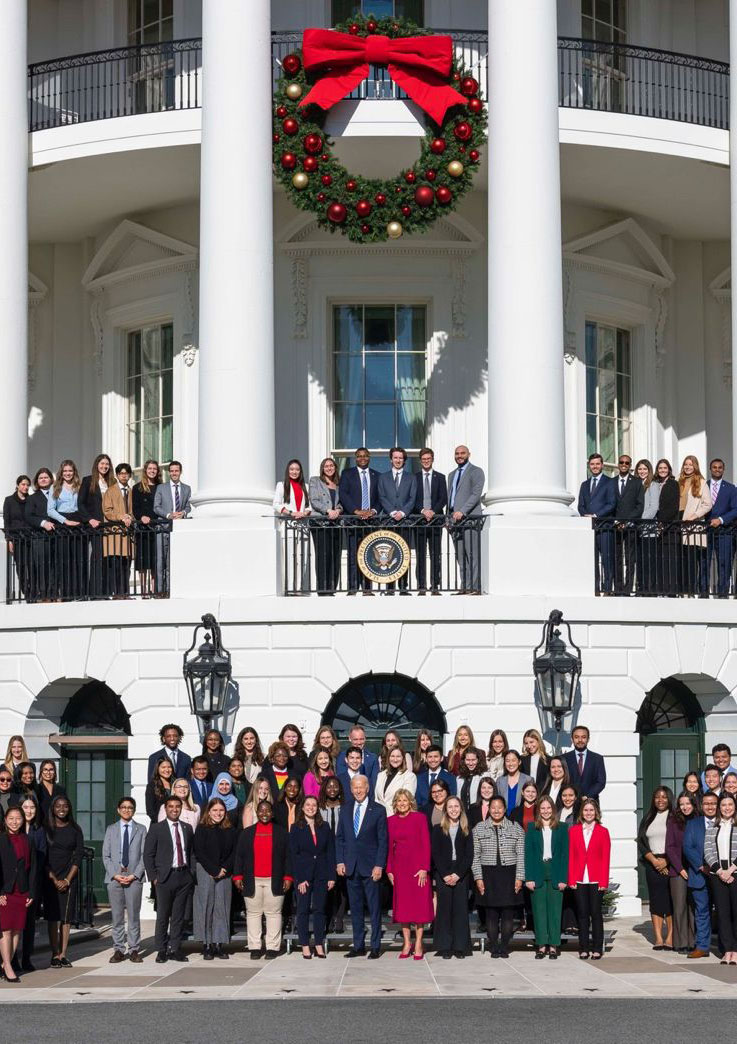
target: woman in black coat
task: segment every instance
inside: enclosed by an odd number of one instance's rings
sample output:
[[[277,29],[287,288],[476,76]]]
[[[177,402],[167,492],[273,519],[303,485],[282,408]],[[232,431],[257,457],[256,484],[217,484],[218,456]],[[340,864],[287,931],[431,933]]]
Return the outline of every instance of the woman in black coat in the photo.
[[[132,491],[132,514],[138,524],[135,542],[135,566],[140,575],[141,594],[145,597],[155,596],[157,576],[157,536],[155,527],[157,520],[154,510],[154,501],[156,489],[161,482],[160,467],[157,461],[150,459],[145,462],[141,481],[134,485]]]
[[[230,757],[224,754],[225,744],[222,734],[218,730],[212,729],[205,733],[203,742],[202,755],[208,760],[208,780],[213,783],[221,773],[228,773],[230,761]]]
[[[473,856],[473,837],[460,799],[453,796],[446,801],[444,814],[441,823],[433,827],[431,835],[431,845],[433,872],[437,895],[437,906],[434,927],[434,941],[438,955],[448,960],[453,955],[460,959],[471,953],[468,897]]]
[[[655,478],[661,485],[661,489],[656,520],[664,526],[658,538],[659,565],[658,592],[674,598],[678,593],[681,576],[682,549],[681,534],[675,524],[679,520],[680,494],[678,483],[673,475],[671,464],[667,459],[661,459],[656,463]]]
[[[296,821],[289,835],[289,846],[296,893],[296,923],[298,936],[305,960],[311,958],[309,925],[310,911],[312,914],[316,958],[326,958],[324,948],[327,898],[336,881],[336,862],[334,836],[328,824],[324,822],[319,811],[317,797],[306,796],[297,814]]]
[[[11,553],[18,581],[18,598],[21,594],[28,601],[30,572],[30,532],[24,540],[22,532],[31,528],[26,517],[31,479],[26,475],[20,475],[16,480],[16,487],[14,493],[5,498],[3,505],[3,523],[8,549]]]
[[[80,519],[93,531],[91,539],[89,586],[91,597],[109,596],[111,589],[107,558],[103,559],[102,546],[102,526],[105,521],[102,503],[103,494],[109,486],[115,483],[112,461],[107,454],[101,453],[96,456],[93,462],[90,474],[82,479],[78,495],[78,511]]]

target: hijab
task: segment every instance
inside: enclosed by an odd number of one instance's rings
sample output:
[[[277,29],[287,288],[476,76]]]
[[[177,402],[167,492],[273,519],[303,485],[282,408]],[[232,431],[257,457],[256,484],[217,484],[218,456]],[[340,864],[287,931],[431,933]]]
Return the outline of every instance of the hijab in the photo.
[[[213,798],[217,797],[224,802],[227,811],[237,808],[239,804],[237,797],[233,794],[233,782],[228,772],[222,772],[216,778],[213,785],[213,789],[210,796]],[[224,780],[228,785],[229,789],[227,793],[223,793],[219,791],[219,784]]]

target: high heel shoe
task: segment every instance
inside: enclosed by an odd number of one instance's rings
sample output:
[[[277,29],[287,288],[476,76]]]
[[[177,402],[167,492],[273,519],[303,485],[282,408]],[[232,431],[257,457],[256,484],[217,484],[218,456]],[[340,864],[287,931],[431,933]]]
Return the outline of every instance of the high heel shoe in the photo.
[[[419,952],[421,953],[414,953],[412,958],[416,961],[425,959],[424,958],[424,952]]]
[[[407,951],[406,954],[403,950],[399,955],[399,959],[408,959],[411,955],[411,951]]]

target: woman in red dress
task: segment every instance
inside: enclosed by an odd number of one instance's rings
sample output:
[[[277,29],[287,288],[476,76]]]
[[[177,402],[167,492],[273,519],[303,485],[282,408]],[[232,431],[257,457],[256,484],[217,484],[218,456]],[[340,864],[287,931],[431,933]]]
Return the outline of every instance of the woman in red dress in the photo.
[[[4,833],[0,834],[0,952],[2,959],[2,978],[12,984],[20,981],[13,970],[12,962],[26,924],[26,911],[33,901],[30,895],[30,883],[33,879],[35,870],[35,852],[23,830],[24,818],[22,810],[12,806],[5,815]]]
[[[429,875],[431,859],[430,840],[427,817],[422,813],[417,812],[414,797],[407,789],[397,790],[392,803],[394,814],[388,818],[388,847],[387,874],[393,886],[393,921],[401,924],[403,943],[400,959],[409,958],[411,951],[411,927],[415,927],[414,960],[423,959],[422,939],[425,924],[434,921],[432,890],[429,883]]]

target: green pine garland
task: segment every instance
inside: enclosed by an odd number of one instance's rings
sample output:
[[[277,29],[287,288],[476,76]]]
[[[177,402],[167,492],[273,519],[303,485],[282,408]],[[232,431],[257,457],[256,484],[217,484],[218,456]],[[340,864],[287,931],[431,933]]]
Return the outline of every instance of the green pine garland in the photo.
[[[485,105],[477,112],[459,106],[449,110],[442,125],[438,126],[429,119],[419,158],[412,167],[389,179],[373,179],[350,173],[332,153],[332,143],[323,130],[325,113],[315,105],[300,109],[299,104],[312,87],[305,76],[300,49],[293,54],[299,59],[299,69],[292,76],[283,70],[275,91],[273,121],[273,169],[295,206],[315,214],[320,226],[333,232],[340,230],[354,243],[375,243],[398,237],[389,235],[388,228],[393,221],[401,226],[399,235],[425,232],[442,214],[455,210],[462,196],[471,188],[474,170],[478,167],[487,119]],[[395,38],[429,34],[408,20],[357,15],[348,21],[335,26],[336,30],[364,37],[373,32]],[[454,59],[448,83],[458,89],[463,78],[471,76],[464,64]],[[433,202],[424,208],[416,203],[415,193],[422,185],[433,190]],[[472,133],[468,141],[459,141],[454,134],[454,127],[462,121],[470,125]],[[345,207],[345,219],[341,223],[329,219],[328,212],[333,203]],[[309,134],[320,136],[321,146],[310,156],[303,143]],[[302,95],[293,101],[286,93],[289,84],[300,84]],[[459,177],[448,174],[448,164],[458,160],[464,167]],[[450,190],[451,198],[444,204],[435,195],[441,186]],[[440,155],[432,151],[431,142],[441,138],[446,146]],[[294,187],[294,174],[305,174],[307,184],[302,188]],[[297,133],[285,133],[284,123],[290,120],[298,122]],[[355,207],[359,203],[369,204],[370,212],[361,216]],[[282,159],[289,153],[294,161],[285,166]],[[435,171],[435,179],[427,179],[427,171]],[[480,90],[473,96],[484,102]]]

